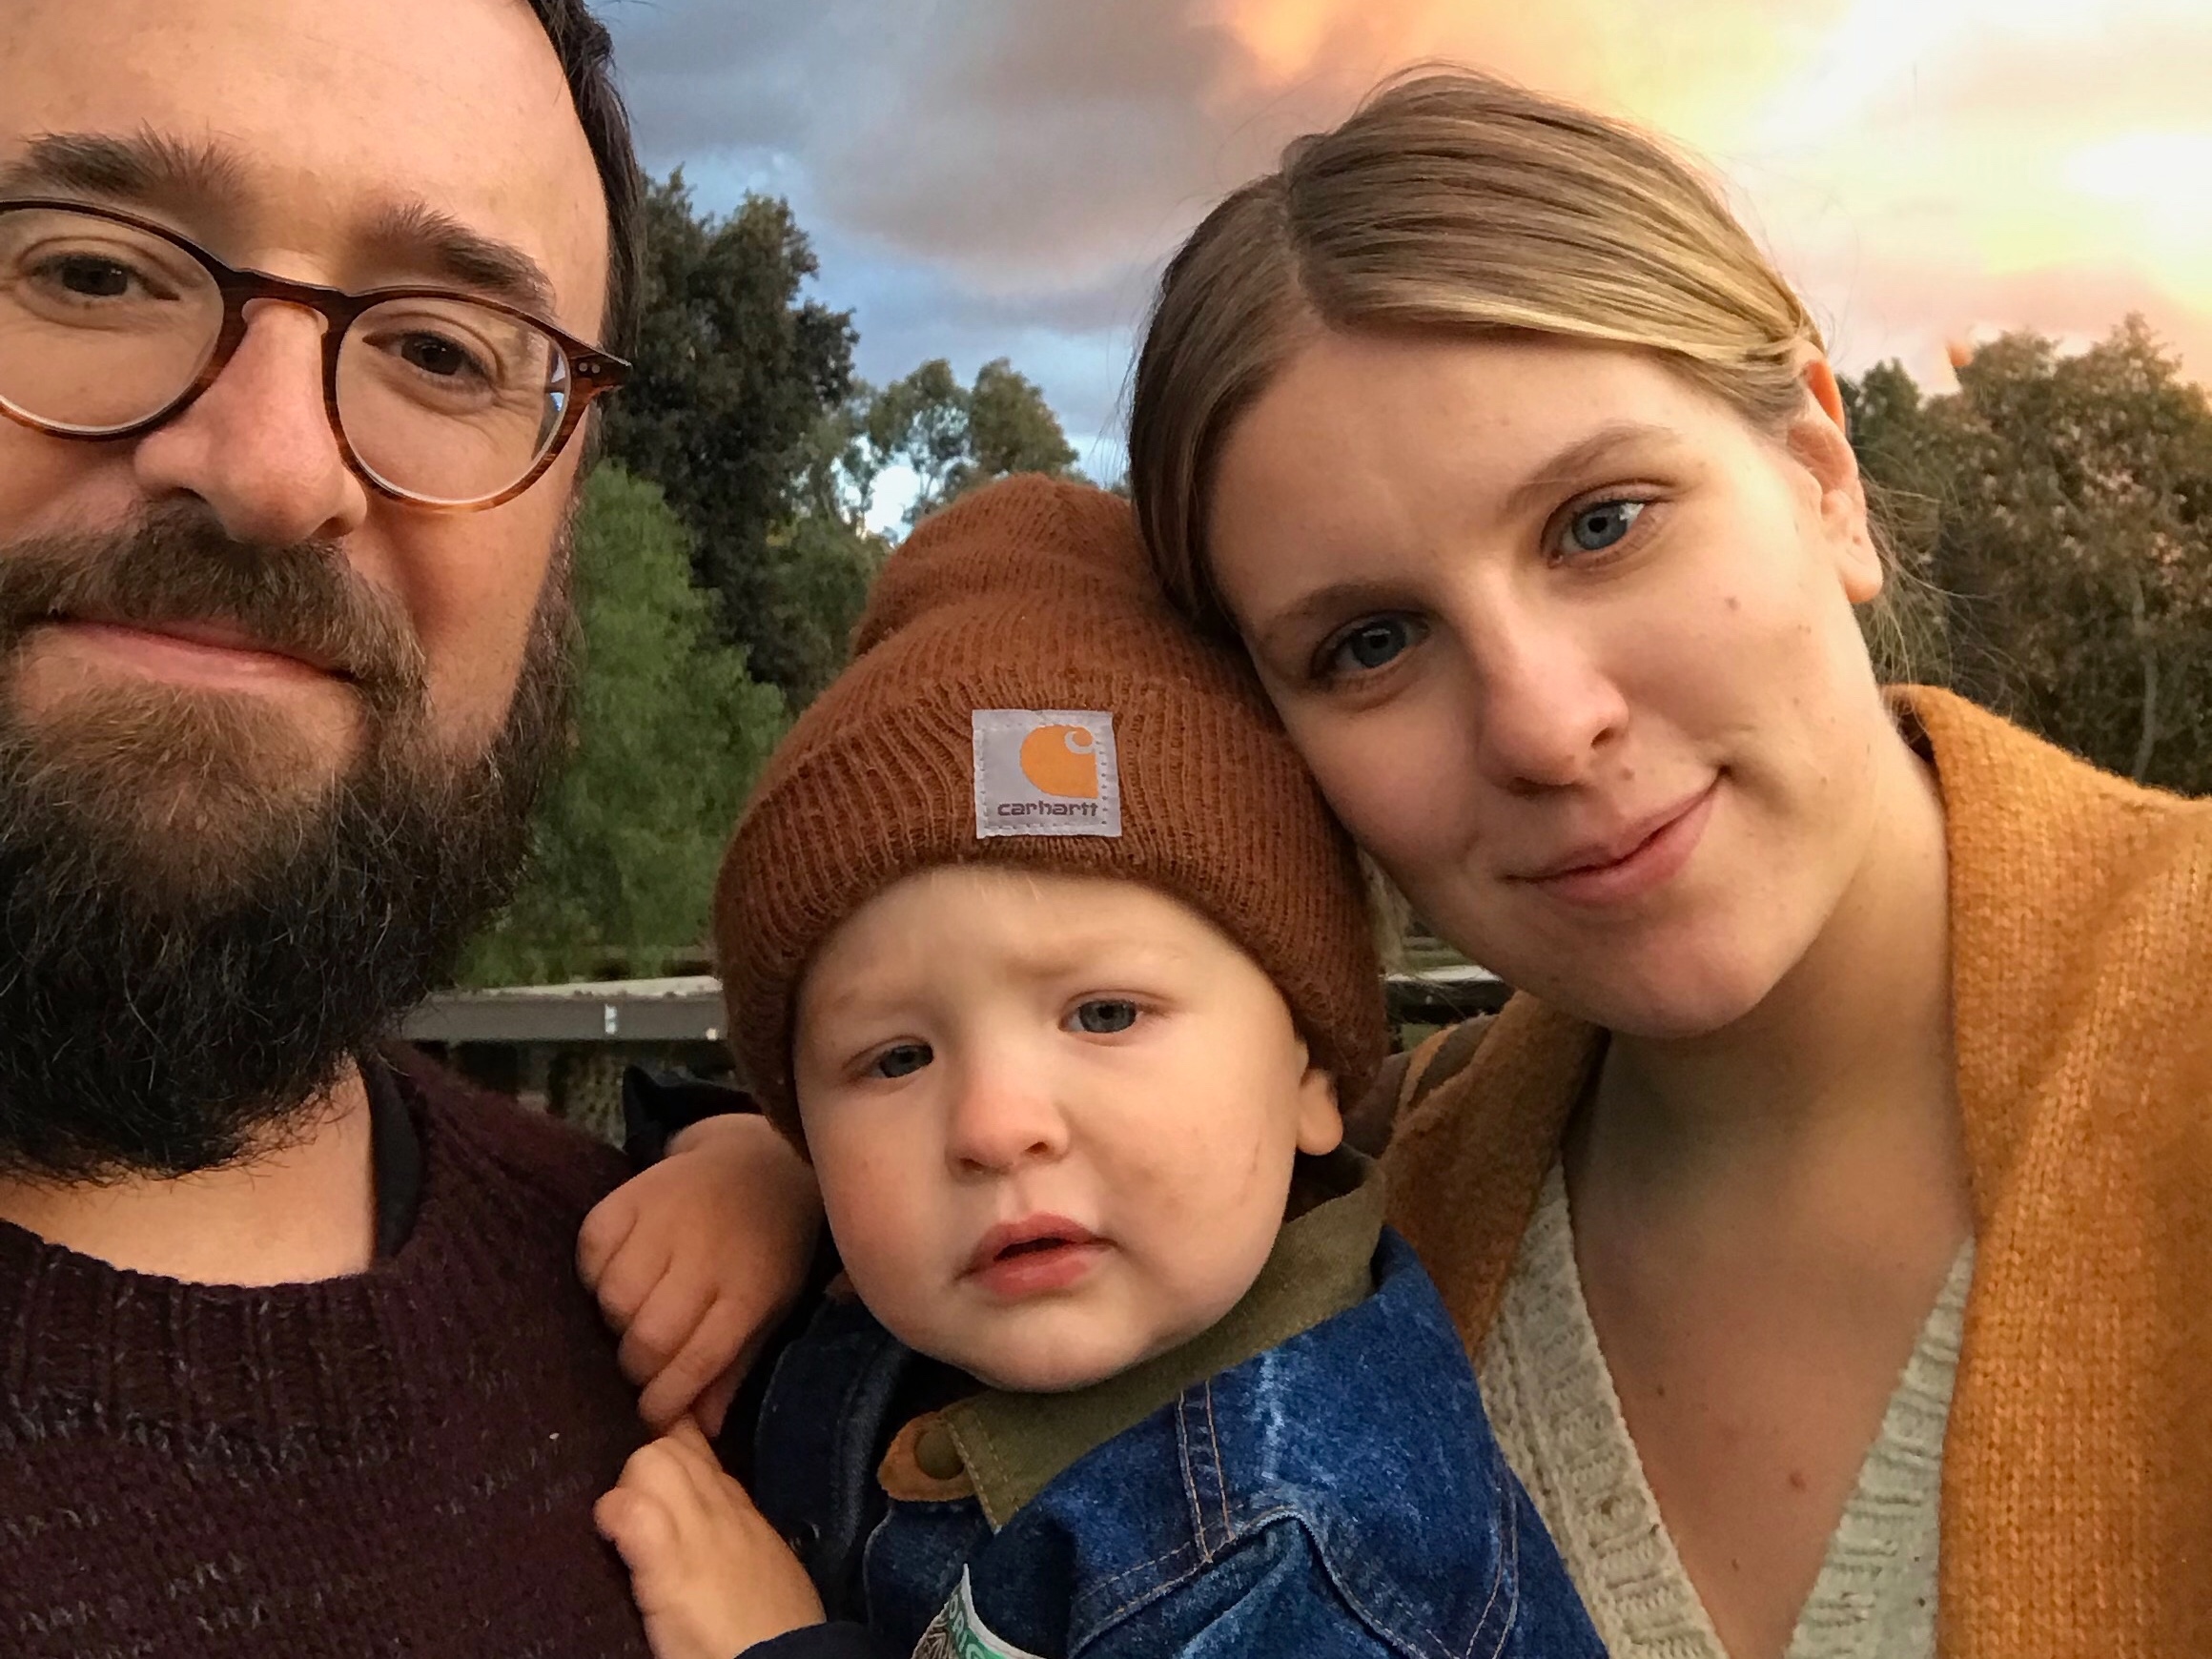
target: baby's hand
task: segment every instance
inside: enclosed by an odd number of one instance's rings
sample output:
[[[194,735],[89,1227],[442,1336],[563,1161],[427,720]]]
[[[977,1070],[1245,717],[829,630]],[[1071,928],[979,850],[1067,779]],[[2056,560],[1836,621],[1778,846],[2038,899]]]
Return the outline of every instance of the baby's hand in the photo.
[[[603,1199],[584,1219],[578,1244],[578,1270],[610,1325],[623,1338],[618,1360],[626,1378],[641,1387],[640,1413],[649,1427],[663,1432],[687,1412],[710,1434],[716,1433],[756,1348],[801,1290],[822,1221],[820,1200],[810,1169],[765,1119],[748,1114],[706,1118],[681,1133],[670,1155]]]
[[[823,1620],[823,1607],[807,1573],[735,1481],[722,1470],[698,1425],[685,1419],[671,1433],[632,1454],[617,1485],[595,1505],[594,1522],[625,1561],[655,1659],[727,1659],[759,1643]]]

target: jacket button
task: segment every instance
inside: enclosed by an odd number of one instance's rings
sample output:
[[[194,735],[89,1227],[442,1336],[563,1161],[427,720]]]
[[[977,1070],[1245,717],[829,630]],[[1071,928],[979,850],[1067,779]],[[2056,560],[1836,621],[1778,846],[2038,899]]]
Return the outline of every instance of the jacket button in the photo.
[[[963,1466],[957,1446],[950,1431],[941,1420],[931,1423],[918,1435],[914,1444],[915,1463],[923,1474],[935,1481],[953,1481],[961,1475]]]
[[[813,1522],[806,1522],[801,1524],[786,1536],[786,1542],[795,1557],[804,1565],[808,1564],[810,1556],[820,1541],[820,1529]]]

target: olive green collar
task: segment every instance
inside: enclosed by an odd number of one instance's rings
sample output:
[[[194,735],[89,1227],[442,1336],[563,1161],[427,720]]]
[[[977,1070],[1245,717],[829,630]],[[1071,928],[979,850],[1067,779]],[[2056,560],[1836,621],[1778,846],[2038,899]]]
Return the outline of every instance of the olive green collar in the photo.
[[[1327,1197],[1283,1225],[1258,1280],[1223,1318],[1184,1344],[1086,1387],[1063,1393],[1015,1393],[989,1389],[947,1408],[943,1419],[993,1528],[1001,1527],[1057,1475],[1096,1446],[1138,1423],[1196,1382],[1233,1367],[1356,1305],[1373,1291],[1372,1263],[1382,1222],[1384,1198],[1381,1173],[1373,1161],[1346,1148],[1310,1163]]]

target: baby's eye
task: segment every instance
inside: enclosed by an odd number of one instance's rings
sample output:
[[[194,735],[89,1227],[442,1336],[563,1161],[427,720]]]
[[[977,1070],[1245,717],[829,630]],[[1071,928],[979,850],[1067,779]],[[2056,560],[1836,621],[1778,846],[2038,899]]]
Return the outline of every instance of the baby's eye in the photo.
[[[1563,527],[1556,551],[1564,555],[1602,552],[1613,547],[1627,536],[1649,503],[1639,501],[1618,500],[1591,503],[1571,515]]]
[[[1116,999],[1093,999],[1080,1004],[1071,1017],[1075,1028],[1089,1034],[1112,1034],[1127,1031],[1137,1022],[1139,1011],[1134,1002]]]
[[[890,1079],[905,1077],[928,1066],[933,1059],[933,1051],[929,1044],[921,1042],[904,1042],[891,1045],[879,1053],[869,1066],[869,1074]]]

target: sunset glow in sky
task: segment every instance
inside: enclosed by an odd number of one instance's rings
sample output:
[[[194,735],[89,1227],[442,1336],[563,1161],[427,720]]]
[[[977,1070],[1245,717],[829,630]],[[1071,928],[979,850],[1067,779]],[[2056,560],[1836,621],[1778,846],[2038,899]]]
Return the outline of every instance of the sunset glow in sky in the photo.
[[[2212,373],[2212,6],[2196,0],[1555,0],[1540,7],[1474,0],[1218,0],[1219,20],[1246,46],[1257,78],[1283,89],[1319,79],[1360,84],[1377,60],[1438,55],[1485,64],[1669,133],[1717,172],[1834,331],[1837,353],[1852,360],[1901,354],[1923,378],[1940,379],[1944,338],[2015,326],[2099,335],[2127,309],[2142,310],[2200,373]]]
[[[904,0],[660,0],[612,12],[649,162],[685,164],[705,200],[725,206],[748,187],[789,196],[822,253],[821,294],[856,311],[864,373],[881,380],[939,354],[964,373],[1000,354],[1042,382],[1097,467],[1114,469],[1122,379],[1151,278],[1173,245],[1219,194],[1269,165],[1289,137],[1341,119],[1379,78],[1416,60],[1443,57],[1486,68],[1633,119],[1669,136],[1717,177],[1822,320],[1845,369],[1897,356],[1931,387],[1946,384],[1945,343],[2019,326],[2086,340],[2140,310],[2199,378],[2212,378],[2212,0],[943,0],[925,8]]]

